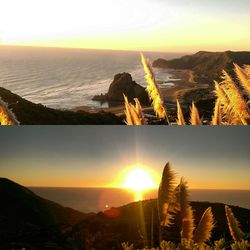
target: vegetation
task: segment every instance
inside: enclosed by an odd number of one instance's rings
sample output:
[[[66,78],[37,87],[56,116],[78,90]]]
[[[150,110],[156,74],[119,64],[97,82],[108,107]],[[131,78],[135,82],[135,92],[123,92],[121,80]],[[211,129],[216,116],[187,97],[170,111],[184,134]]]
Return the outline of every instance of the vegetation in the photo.
[[[201,51],[191,55],[187,55],[180,58],[169,60],[159,59],[153,62],[153,67],[167,68],[180,69],[187,69],[193,71],[194,81],[199,83],[203,83],[207,84],[208,83],[212,84],[214,79],[218,81],[222,70],[226,70],[229,74],[233,74],[233,70],[234,66],[233,63],[240,65],[245,65],[250,63],[250,52],[243,51],[241,52],[234,52],[230,51],[222,52],[211,52]]]
[[[234,64],[234,70],[238,81],[234,80],[224,69],[222,72],[221,81],[219,82],[215,81],[215,90],[216,100],[212,119],[209,125],[250,125],[250,111],[248,106],[250,93],[250,80],[249,65],[247,65],[242,68],[236,64]],[[157,86],[152,68],[150,64],[142,54],[142,61],[144,68],[148,85],[147,91],[152,101],[152,105],[154,109],[156,116],[162,119],[166,119],[166,124],[170,124],[166,109],[163,104],[158,87]],[[203,123],[195,103],[193,101],[191,108],[189,125],[202,125]],[[179,101],[177,99],[177,125],[185,125],[186,123]],[[129,125],[146,125],[147,123],[146,119],[141,120],[140,124],[133,123],[133,119],[127,117],[128,112],[126,112],[126,123]],[[127,105],[128,110],[133,108],[127,104]],[[143,114],[141,107],[138,113]],[[135,118],[141,118],[135,115]]]
[[[140,249],[145,246],[152,247],[160,246],[159,239],[159,233],[160,223],[158,217],[158,210],[157,199],[153,199],[130,203],[120,207],[112,208],[103,212],[86,214],[67,208],[38,196],[33,193],[28,189],[9,180],[0,177],[0,195],[1,199],[0,214],[0,249],[62,249],[84,249],[88,250],[92,249],[99,250],[107,249],[122,250],[121,242],[132,242],[135,249]],[[211,239],[205,243],[206,247],[215,245],[213,242],[221,238],[225,238],[225,246],[227,247],[234,243],[231,239],[229,228],[227,226],[227,220],[225,212],[225,205],[220,203],[198,202],[189,202],[187,184],[183,178],[176,187],[173,181],[174,193],[180,188],[177,194],[179,193],[177,200],[182,200],[181,206],[178,212],[174,215],[169,227],[162,227],[162,240],[170,241],[177,245],[192,238],[204,212],[210,207],[216,224],[212,231]],[[250,210],[233,206],[229,206],[234,215],[241,223],[240,228],[242,232],[249,232],[249,226]],[[189,215],[189,207],[192,209],[193,217]],[[246,240],[250,238],[244,235],[242,239]],[[242,244],[240,239],[238,244]],[[198,243],[192,243],[193,246]]]
[[[3,125],[18,125],[19,123],[16,118],[12,111],[8,108],[8,106],[5,102],[1,100],[1,97],[0,99],[0,124]]]
[[[162,177],[158,193],[158,206],[160,237],[160,248],[150,248],[146,247],[142,250],[155,250],[159,249],[166,250],[188,250],[194,249],[209,250],[230,249],[245,250],[249,249],[250,244],[246,239],[246,234],[241,230],[239,222],[235,217],[231,209],[225,204],[225,210],[227,221],[231,236],[235,242],[225,242],[225,238],[214,242],[209,241],[212,235],[212,231],[216,224],[211,207],[207,207],[195,229],[195,222],[194,224],[193,210],[188,200],[188,191],[187,184],[182,177],[179,184],[174,188],[175,174],[171,168],[169,163],[167,163],[163,171]],[[169,241],[166,231],[168,231],[170,226],[174,223],[174,217],[178,217],[181,222],[181,227],[179,233],[179,237],[173,242]],[[122,243],[122,248],[125,250],[133,250],[134,246],[127,243]],[[164,230],[166,234],[163,234]]]
[[[5,103],[4,108],[5,111],[4,114],[12,114],[11,109],[15,115],[16,119],[20,122],[21,125],[82,125],[86,124],[89,125],[109,124],[111,125],[118,124],[123,124],[122,119],[118,117],[111,113],[104,112],[94,113],[90,113],[82,111],[76,112],[65,110],[60,110],[49,108],[41,104],[36,104],[26,100],[15,94],[5,89],[0,87],[0,96]],[[3,120],[4,116],[0,121],[4,126]],[[8,110],[6,104],[8,102]]]

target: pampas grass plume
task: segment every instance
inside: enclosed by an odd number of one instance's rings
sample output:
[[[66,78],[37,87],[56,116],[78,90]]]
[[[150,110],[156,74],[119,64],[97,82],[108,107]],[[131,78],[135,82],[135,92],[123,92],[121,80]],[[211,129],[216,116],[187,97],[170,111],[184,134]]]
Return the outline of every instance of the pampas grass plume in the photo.
[[[236,218],[235,217],[231,209],[226,205],[225,207],[225,211],[228,225],[230,232],[230,233],[232,237],[235,241],[239,241],[243,239],[244,234],[240,228],[240,224]]]
[[[12,111],[9,109],[7,103],[6,103],[2,100],[0,98],[0,124],[3,125],[18,125],[19,123]]]
[[[190,117],[190,121],[191,125],[202,125],[202,122],[200,118],[199,113],[193,101],[192,104]]]
[[[195,232],[194,237],[194,242],[199,244],[205,242],[210,239],[212,232],[213,229],[215,225],[215,223],[211,207],[208,207],[202,216]]]

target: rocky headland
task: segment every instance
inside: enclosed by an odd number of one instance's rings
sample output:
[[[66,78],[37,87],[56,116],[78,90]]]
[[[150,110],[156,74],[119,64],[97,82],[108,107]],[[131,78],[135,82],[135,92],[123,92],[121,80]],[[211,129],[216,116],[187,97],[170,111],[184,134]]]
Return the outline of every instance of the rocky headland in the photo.
[[[104,94],[94,96],[92,100],[103,102],[108,102],[112,107],[112,104],[116,106],[122,103],[123,105],[124,101],[124,95],[126,95],[129,101],[132,102],[134,101],[134,98],[138,98],[141,104],[144,105],[150,105],[148,95],[144,87],[143,87],[135,82],[130,74],[123,72],[125,73],[120,73],[114,76],[114,78],[112,82],[109,87],[108,92]]]

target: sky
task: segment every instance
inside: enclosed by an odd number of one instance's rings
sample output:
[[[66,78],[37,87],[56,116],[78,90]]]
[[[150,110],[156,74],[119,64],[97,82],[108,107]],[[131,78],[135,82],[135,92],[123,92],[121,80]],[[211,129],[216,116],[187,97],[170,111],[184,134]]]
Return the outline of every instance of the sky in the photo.
[[[17,45],[81,48],[149,51],[192,52],[202,50],[220,51],[225,50],[250,50],[250,34],[248,25],[250,21],[250,0],[244,0],[130,0],[15,0],[0,0],[0,40],[2,44]]]
[[[250,189],[250,156],[249,152],[250,144],[250,138],[249,127],[203,127],[199,128],[189,127],[181,128],[173,126],[168,128],[160,126],[150,127],[90,126],[48,126],[36,127],[21,127],[1,128],[0,133],[1,146],[0,155],[0,176],[7,178],[26,186],[77,187],[121,187],[124,180],[124,173],[136,166],[140,166],[153,176],[158,186],[162,171],[166,163],[170,161],[178,179],[183,175],[188,182],[190,188],[223,189]]]

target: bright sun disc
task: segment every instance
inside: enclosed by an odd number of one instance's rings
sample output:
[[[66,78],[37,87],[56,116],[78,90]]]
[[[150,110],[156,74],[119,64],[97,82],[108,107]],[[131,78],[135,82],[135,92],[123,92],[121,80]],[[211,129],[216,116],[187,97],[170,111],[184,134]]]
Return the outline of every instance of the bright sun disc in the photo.
[[[135,169],[128,173],[128,174],[125,180],[124,186],[122,187],[132,189],[138,191],[140,191],[146,189],[154,188],[154,184],[151,177],[149,173],[142,169]]]

